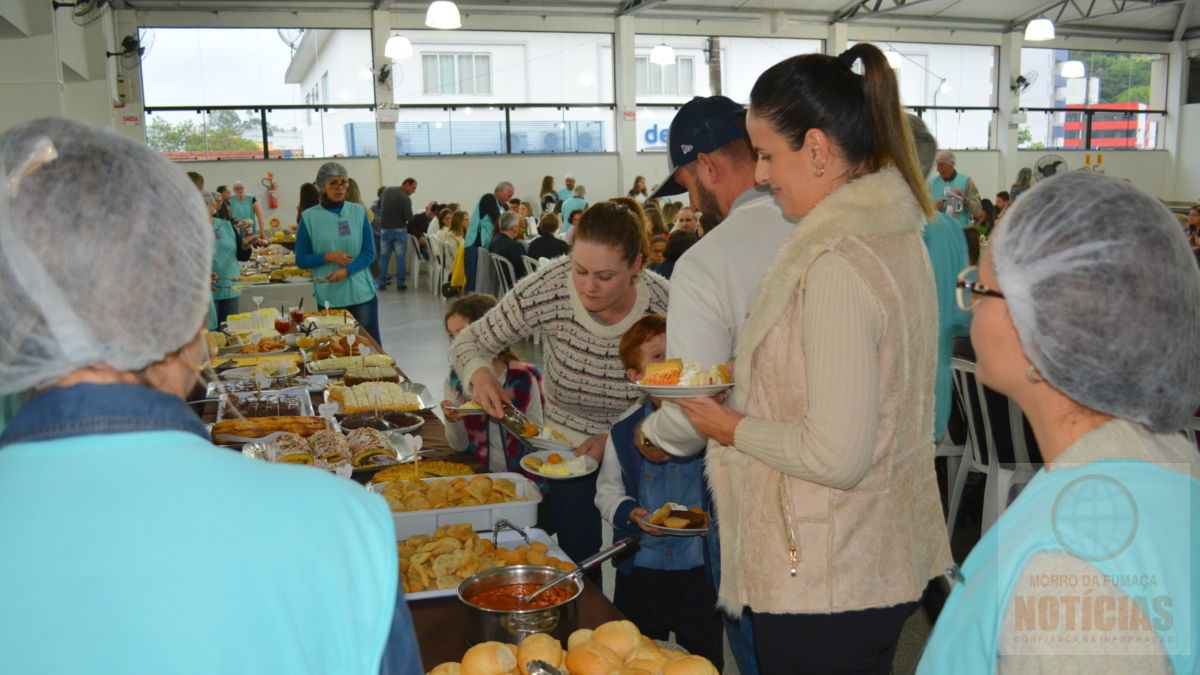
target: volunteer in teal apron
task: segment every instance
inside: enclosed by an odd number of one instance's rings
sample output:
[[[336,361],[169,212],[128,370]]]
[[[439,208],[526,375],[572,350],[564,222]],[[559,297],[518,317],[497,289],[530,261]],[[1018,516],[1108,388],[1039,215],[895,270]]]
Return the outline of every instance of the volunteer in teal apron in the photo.
[[[240,240],[233,226],[229,221],[215,217],[216,199],[213,193],[203,192],[203,196],[207,206],[214,236],[214,245],[212,271],[217,277],[216,286],[211,295],[215,305],[216,321],[218,325],[226,320],[229,315],[237,312],[238,300],[241,294],[241,290],[234,290],[234,286],[241,275],[238,258]]]
[[[959,281],[959,303],[974,313],[971,330],[978,381],[1010,397],[1023,409],[1046,462],[951,576],[957,581],[928,642],[917,672],[966,674],[999,672],[1194,673],[1200,669],[1200,487],[1200,453],[1178,432],[1200,404],[1200,352],[1193,341],[1200,332],[1200,272],[1172,214],[1154,198],[1123,181],[1089,172],[1072,172],[1039,183],[1009,209],[975,271],[969,267]]]
[[[233,184],[235,194],[229,200],[231,215],[236,220],[244,220],[254,222],[248,232],[260,237],[266,237],[264,230],[265,222],[261,206],[253,195],[247,195],[244,184],[239,180]]]
[[[320,167],[314,183],[322,193],[321,203],[304,211],[299,222],[295,252],[297,267],[313,270],[314,292],[318,306],[347,309],[376,341],[381,343],[378,321],[378,303],[375,283],[368,269],[375,257],[372,229],[363,206],[346,200],[348,182],[347,169],[337,162],[328,162]]]

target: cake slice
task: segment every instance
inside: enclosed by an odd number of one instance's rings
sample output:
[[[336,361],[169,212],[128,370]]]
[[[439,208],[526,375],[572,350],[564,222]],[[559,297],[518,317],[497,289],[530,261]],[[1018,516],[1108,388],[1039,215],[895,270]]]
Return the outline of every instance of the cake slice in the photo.
[[[676,358],[657,363],[649,364],[646,368],[646,372],[640,384],[655,386],[673,386],[679,383],[683,367],[682,359]]]

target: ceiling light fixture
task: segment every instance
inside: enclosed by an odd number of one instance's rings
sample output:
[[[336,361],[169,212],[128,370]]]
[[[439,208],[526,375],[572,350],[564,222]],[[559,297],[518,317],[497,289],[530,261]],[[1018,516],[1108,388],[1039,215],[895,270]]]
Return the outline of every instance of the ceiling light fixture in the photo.
[[[1029,22],[1025,30],[1024,37],[1025,41],[1047,41],[1055,38],[1055,27],[1053,22],[1049,18],[1039,17]]]
[[[409,39],[403,36],[392,36],[387,40],[384,52],[386,57],[392,60],[402,60],[412,57],[413,53],[413,47]]]
[[[431,28],[445,30],[449,30],[461,28],[461,18],[456,4],[450,0],[436,0],[429,5],[426,17],[425,25]]]
[[[1072,79],[1077,79],[1085,77],[1086,73],[1085,66],[1082,61],[1072,60],[1063,62],[1060,73],[1063,78]]]
[[[649,61],[655,64],[664,66],[674,64],[676,60],[676,56],[672,47],[664,43],[660,43],[653,48],[650,54]]]

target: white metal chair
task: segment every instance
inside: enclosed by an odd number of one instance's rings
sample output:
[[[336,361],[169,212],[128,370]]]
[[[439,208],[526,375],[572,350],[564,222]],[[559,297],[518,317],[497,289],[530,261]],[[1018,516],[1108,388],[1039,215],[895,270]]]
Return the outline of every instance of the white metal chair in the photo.
[[[491,255],[491,263],[495,272],[496,278],[496,297],[501,298],[505,296],[515,285],[516,276],[514,268],[510,261],[502,256],[498,255]]]
[[[1008,505],[1013,486],[1026,484],[1033,476],[1035,469],[1031,466],[1025,441],[1023,413],[1011,399],[1007,399],[1014,460],[1012,468],[1001,467],[997,457],[997,449],[984,387],[975,377],[975,363],[955,356],[952,360],[952,372],[954,379],[954,389],[967,422],[968,434],[962,457],[951,491],[947,525],[949,533],[953,534],[967,474],[972,471],[984,473],[986,477],[983,512],[981,522],[981,535],[991,526]]]

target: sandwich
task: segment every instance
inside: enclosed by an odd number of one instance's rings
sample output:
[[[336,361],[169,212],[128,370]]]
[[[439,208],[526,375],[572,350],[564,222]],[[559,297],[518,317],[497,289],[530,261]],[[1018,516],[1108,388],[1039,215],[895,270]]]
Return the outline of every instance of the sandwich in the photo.
[[[666,503],[655,512],[648,520],[651,525],[674,529],[702,529],[708,527],[708,514],[701,509],[695,507],[690,509],[683,505],[672,503]]]

